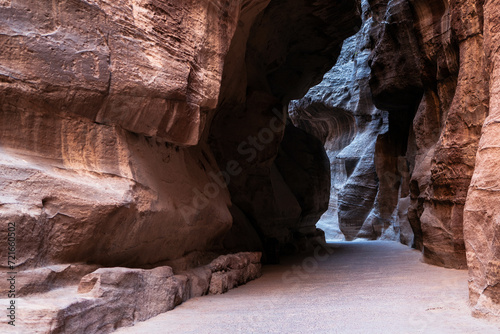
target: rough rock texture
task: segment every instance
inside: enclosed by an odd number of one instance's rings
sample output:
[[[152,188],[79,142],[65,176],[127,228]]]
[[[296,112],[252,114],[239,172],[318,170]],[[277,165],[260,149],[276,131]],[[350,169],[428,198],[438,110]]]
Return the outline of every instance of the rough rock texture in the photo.
[[[301,96],[331,66],[344,38],[354,33],[358,10],[355,0],[345,0],[334,4],[320,1],[312,5],[305,1],[211,1],[195,0],[184,3],[173,1],[40,1],[34,6],[28,1],[2,2],[0,6],[2,46],[0,76],[1,206],[1,224],[16,223],[18,268],[25,270],[54,264],[86,262],[109,266],[149,266],[158,262],[177,259],[189,253],[223,247],[225,236],[232,225],[231,202],[227,184],[232,192],[235,216],[249,219],[234,225],[246,226],[258,234],[258,242],[250,244],[259,250],[289,238],[296,232],[316,235],[315,222],[327,206],[329,177],[321,145],[290,127],[283,149],[278,148],[284,134],[284,113],[276,111],[293,96]],[[245,155],[232,158],[233,150],[250,135],[255,135],[265,148],[255,161],[248,161]],[[235,104],[248,115],[244,125],[229,122],[234,134],[224,128],[226,118],[239,115],[233,108]],[[298,160],[294,169],[273,164],[280,149],[283,161]],[[217,117],[210,133],[217,161],[207,143],[210,122],[217,111]],[[298,175],[310,176],[303,185],[287,185],[286,180],[299,179]],[[303,143],[305,152],[290,152],[295,141]],[[234,69],[247,68],[247,75],[234,77]],[[244,241],[235,241],[237,234],[231,233],[232,243],[238,245]]]
[[[80,115],[100,123],[118,125],[133,132],[152,136],[156,135],[174,143],[185,144],[196,144],[204,125],[203,111],[216,106],[224,58],[236,27],[241,1],[218,0],[213,2],[194,0],[186,2],[153,0],[149,1],[122,0],[116,1],[43,1],[2,2],[0,15],[2,19],[1,34],[3,49],[1,56],[2,68],[2,104],[17,98],[23,100],[9,106],[11,110],[29,110],[53,114]]]
[[[186,3],[162,1],[37,1],[11,1],[0,6],[0,36],[2,40],[0,93],[1,187],[2,204],[0,213],[2,225],[13,222],[17,225],[18,264],[24,269],[49,264],[85,261],[109,265],[128,265],[137,266],[180,257],[192,251],[210,249],[231,226],[229,194],[224,187],[210,193],[210,200],[198,194],[213,181],[218,169],[209,148],[202,143],[194,148],[179,148],[174,145],[196,145],[204,126],[205,113],[216,106],[225,55],[236,27],[241,4],[233,1],[193,1]]]
[[[306,236],[320,239],[324,236],[314,225],[327,206],[330,178],[326,156],[319,140],[285,122],[285,106],[290,99],[302,96],[334,63],[343,39],[353,34],[360,17],[356,0],[331,1],[209,0],[29,1],[0,1],[0,220],[2,228],[1,249],[7,249],[7,226],[15,224],[16,246],[17,295],[33,301],[33,309],[42,309],[39,324],[56,331],[71,331],[88,312],[100,317],[86,331],[105,331],[165,310],[184,298],[185,278],[171,283],[159,267],[170,266],[189,270],[220,254],[243,250],[265,250],[267,260],[276,261],[279,249],[288,241],[290,250],[298,249]],[[111,287],[96,303],[106,308],[99,311],[91,301],[59,301],[70,285],[99,266],[82,291],[95,281]],[[213,282],[206,288],[218,294],[256,276],[254,268],[242,266],[212,273]],[[236,150],[250,136],[258,138],[255,161]],[[130,288],[142,285],[166,285],[162,295]],[[0,266],[7,269],[7,252],[0,252]],[[34,302],[37,293],[47,297],[40,305]],[[125,303],[137,308],[137,312],[122,307]],[[9,289],[3,281],[1,291]]]
[[[17,299],[20,315],[15,329],[25,333],[109,333],[120,327],[129,326],[170,310],[188,299],[209,294],[219,294],[261,276],[260,253],[239,253],[218,257],[207,265],[174,274],[170,266],[161,266],[149,270],[118,267],[99,268],[83,276],[78,276],[76,272],[71,273],[72,278],[80,277],[79,281],[61,286],[52,284],[51,291]],[[8,332],[7,324],[3,323],[4,329]]]
[[[260,273],[261,266],[260,262],[261,258],[261,253],[238,253],[218,257],[207,266],[211,272],[209,291],[210,294],[222,294],[233,288],[245,283],[258,277],[262,274]]]
[[[499,195],[500,155],[499,131],[500,117],[500,56],[499,52],[500,38],[499,22],[500,2],[492,1],[484,5],[484,54],[487,60],[485,64],[489,78],[489,115],[485,120],[477,154],[476,164],[465,207],[464,216],[464,233],[466,245],[469,271],[470,302],[478,314],[489,314],[500,315],[500,242],[500,215],[499,208],[500,199]]]
[[[327,239],[379,238],[400,240],[411,245],[413,236],[408,222],[405,217],[395,221],[398,210],[398,190],[401,184],[401,173],[402,163],[394,149],[391,150],[391,141],[398,140],[389,131],[389,114],[377,108],[373,104],[369,83],[371,70],[369,64],[375,38],[378,36],[384,11],[382,7],[362,1],[363,22],[359,32],[345,41],[339,58],[336,64],[325,76],[320,84],[310,89],[304,98],[292,102],[289,107],[290,116],[296,125],[320,139],[325,146],[331,163],[332,187],[328,211],[318,223],[318,227],[325,230]]]
[[[454,42],[458,44],[458,50],[451,54],[450,66],[445,66],[442,59],[437,58],[436,80],[444,82],[438,90],[432,93],[446,103],[439,103],[444,110],[445,120],[435,147],[430,168],[430,184],[424,199],[420,221],[423,237],[424,255],[429,262],[454,267],[465,267],[465,252],[462,226],[464,205],[470,180],[473,172],[476,152],[483,121],[488,112],[488,98],[487,87],[488,79],[484,71],[485,67],[482,32],[482,13],[476,9],[475,3],[458,3],[450,9],[450,16],[443,14],[442,20],[451,31],[443,31],[445,37],[453,38],[452,42],[445,39],[441,44],[444,49]],[[458,75],[454,91],[447,87],[450,82],[453,88],[455,79],[450,80],[448,73],[456,70],[455,57],[459,57]],[[430,112],[435,114],[435,106],[430,106]],[[445,7],[440,11],[446,11]],[[475,13],[471,17],[471,11]]]
[[[319,85],[311,89],[304,99],[291,103],[290,112],[294,124],[320,139],[325,146],[331,161],[332,189],[329,210],[318,223],[331,238],[339,236],[338,225],[346,238],[395,238],[422,250],[425,262],[453,268],[469,267],[471,300],[478,314],[499,314],[498,267],[496,193],[497,163],[496,150],[496,61],[498,50],[496,39],[499,2],[467,1],[434,1],[392,0],[388,1],[363,1],[363,27],[357,35],[346,41],[338,62]],[[378,117],[384,125],[369,126],[372,132],[368,135],[363,125]],[[369,89],[363,77],[369,77]]]
[[[7,227],[15,225],[18,295],[30,300],[40,293],[57,305],[59,296],[86,274],[81,293],[99,281],[108,288],[96,303],[110,309],[87,329],[109,331],[134,319],[133,312],[112,309],[127,290],[131,296],[158,297],[150,291],[143,295],[126,284],[164,284],[170,302],[150,301],[157,313],[185,298],[188,277],[177,280],[158,267],[172,266],[186,271],[209,262],[214,255],[245,250],[264,251],[265,261],[276,262],[281,251],[298,251],[311,240],[324,238],[314,223],[327,210],[321,222],[329,236],[395,239],[422,250],[425,262],[448,267],[469,267],[471,301],[478,314],[500,314],[498,225],[498,113],[499,2],[476,0],[344,0],[340,1],[272,0],[122,0],[4,1],[0,1],[0,195],[1,250],[7,249]],[[218,294],[254,276],[253,269],[235,266],[229,272],[205,270],[196,275],[197,295],[208,289]],[[96,296],[50,309],[38,321],[57,330],[71,330],[71,325],[52,322],[67,305],[69,315],[82,316]],[[136,319],[148,318],[150,310],[137,305]],[[1,251],[0,265],[6,269],[7,252]],[[128,266],[119,270],[104,267]]]
[[[409,192],[411,200],[408,217],[415,235],[415,246],[423,250],[424,258],[427,262],[448,267],[465,268],[465,251],[463,235],[463,210],[470,180],[472,175],[481,126],[488,111],[487,77],[484,71],[484,53],[482,43],[482,10],[472,1],[448,3],[439,1],[390,1],[385,14],[385,23],[378,36],[376,46],[371,57],[372,76],[370,82],[375,104],[379,107],[389,111],[390,147],[405,158],[407,166],[401,169],[411,176],[411,180],[404,180],[400,198],[406,198]],[[413,127],[409,133],[407,127],[413,120]]]
[[[3,205],[0,214],[3,224],[16,223],[18,265],[22,270],[48,264],[80,262],[84,261],[106,265],[138,266],[180,257],[187,253],[211,248],[231,226],[231,217],[227,207],[231,200],[223,187],[209,201],[197,194],[212,182],[218,170],[209,150],[199,147],[180,149],[157,138],[150,138],[130,133],[117,128],[58,116],[3,112],[0,119],[2,146],[0,184]]]
[[[407,215],[415,235],[415,247],[422,249],[425,262],[460,269],[466,266],[466,251],[470,277],[470,297],[477,314],[499,314],[500,292],[496,288],[499,276],[496,231],[498,223],[495,200],[496,161],[494,128],[495,120],[495,61],[498,52],[495,37],[499,7],[498,2],[469,1],[410,1],[389,1],[386,13],[386,23],[377,38],[377,44],[371,57],[372,77],[370,81],[375,103],[378,107],[388,110],[391,128],[391,118],[404,125],[414,109],[413,125],[407,137],[406,159],[410,176],[410,203]],[[404,45],[403,40],[410,44],[397,50],[396,46]],[[419,103],[417,92],[424,92]],[[399,63],[403,66],[390,66]],[[391,30],[392,25],[399,26]]]

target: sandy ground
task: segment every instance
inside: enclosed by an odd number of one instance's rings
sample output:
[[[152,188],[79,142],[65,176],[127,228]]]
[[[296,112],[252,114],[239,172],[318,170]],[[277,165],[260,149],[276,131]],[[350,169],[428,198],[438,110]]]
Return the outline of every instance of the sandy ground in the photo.
[[[467,271],[445,269],[421,263],[419,252],[393,242],[373,241],[329,244],[334,252],[330,254],[319,248],[315,255],[287,260],[282,264],[264,268],[262,277],[223,295],[201,297],[189,300],[175,309],[132,327],[119,329],[116,333],[360,333],[479,333],[483,334],[500,333],[500,321],[472,318],[467,302]]]

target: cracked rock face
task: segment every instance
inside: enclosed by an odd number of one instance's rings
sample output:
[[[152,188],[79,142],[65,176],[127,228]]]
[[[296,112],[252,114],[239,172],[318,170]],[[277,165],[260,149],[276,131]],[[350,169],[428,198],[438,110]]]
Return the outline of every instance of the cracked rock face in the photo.
[[[240,3],[232,1],[193,1],[182,3],[175,1],[40,1],[9,1],[0,5],[0,37],[4,46],[0,59],[0,120],[2,205],[0,215],[2,223],[12,222],[17,224],[18,264],[25,269],[49,264],[85,261],[107,265],[141,266],[180,257],[190,252],[210,249],[220,241],[231,225],[230,198],[226,188],[218,186],[218,167],[209,148],[199,141],[208,110],[215,108],[226,54],[238,21]],[[202,195],[208,183],[210,198]]]
[[[150,269],[115,267],[99,268],[82,265],[63,265],[26,272],[23,274],[45,279],[43,286],[49,290],[27,291],[32,286],[17,283],[24,291],[18,296],[17,303],[22,309],[22,315],[16,323],[16,328],[22,332],[37,333],[110,333],[121,327],[131,326],[138,321],[144,321],[161,313],[166,312],[189,299],[209,294],[220,294],[261,276],[260,253],[238,253],[218,257],[208,264],[189,270],[174,269],[169,266],[160,266]],[[3,322],[0,328],[6,332],[12,330]],[[58,285],[58,289],[53,288]]]
[[[207,3],[198,0],[181,3],[174,1],[43,1],[29,1],[16,1],[0,7],[2,20],[1,36],[5,50],[1,55],[3,84],[2,99],[9,101],[16,97],[23,99],[10,109],[67,115],[79,115],[100,123],[116,125],[133,132],[162,138],[176,144],[195,145],[204,126],[205,112],[216,106],[224,58],[235,30],[240,7],[238,1],[219,1]]]

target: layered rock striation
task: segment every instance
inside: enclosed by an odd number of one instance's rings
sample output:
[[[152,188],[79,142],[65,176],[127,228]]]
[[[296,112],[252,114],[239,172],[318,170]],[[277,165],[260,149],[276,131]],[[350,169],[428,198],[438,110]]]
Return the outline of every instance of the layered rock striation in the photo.
[[[362,1],[362,26],[357,34],[344,41],[342,52],[336,64],[325,76],[322,82],[313,88],[300,100],[292,101],[289,107],[290,116],[295,124],[322,140],[330,159],[332,178],[332,189],[328,211],[317,224],[327,232],[327,238],[351,240],[357,238],[400,240],[404,243],[412,245],[413,234],[404,213],[408,194],[408,183],[403,184],[402,175],[406,164],[400,147],[393,147],[395,143],[409,134],[395,133],[389,122],[395,123],[388,111],[377,108],[374,103],[370,84],[373,79],[372,71],[377,71],[376,66],[370,67],[376,39],[381,38],[386,7],[383,3],[373,4],[367,1]],[[400,187],[403,193],[399,196]]]
[[[225,56],[236,27],[241,4],[225,1],[210,2],[196,1],[186,3],[155,1],[96,1],[39,1],[35,5],[29,1],[9,2],[0,6],[2,21],[0,33],[5,47],[1,55],[0,126],[2,177],[2,196],[1,221],[16,223],[19,266],[24,269],[56,263],[86,261],[107,265],[141,266],[179,257],[191,252],[211,248],[231,226],[229,193],[222,187],[205,203],[198,195],[219,171],[208,146],[199,142],[208,110],[216,105]]]
[[[19,294],[49,294],[56,305],[59,292],[80,285],[80,293],[96,293],[98,300],[52,310],[42,321],[73,330],[69,315],[84,309],[91,313],[112,302],[136,284],[166,284],[165,301],[158,301],[150,291],[144,294],[159,313],[186,299],[189,279],[175,279],[174,271],[198,270],[193,280],[203,292],[219,293],[257,276],[258,263],[243,255],[214,261],[237,264],[214,271],[205,267],[220,255],[243,251],[262,251],[265,262],[277,262],[280,252],[295,252],[324,237],[316,227],[318,219],[329,237],[397,240],[420,249],[426,262],[452,268],[469,268],[471,302],[477,314],[500,314],[497,189],[497,116],[498,1],[390,0],[337,1],[273,0],[191,0],[47,1],[0,1],[0,195],[1,249],[8,249],[8,226],[16,229],[15,270],[21,273]],[[106,331],[153,315],[138,305],[136,317],[131,309],[109,310],[110,317],[92,323]],[[1,267],[7,269],[8,252],[0,253]]]
[[[41,279],[36,285],[26,286],[22,285],[17,298],[18,316],[15,328],[21,332],[40,333],[109,333],[121,327],[130,326],[170,310],[189,299],[210,294],[220,294],[261,276],[260,253],[238,253],[220,256],[206,265],[184,271],[181,267],[159,266],[152,269],[113,267],[94,268],[82,265],[56,266],[22,272],[23,276],[36,276]],[[13,330],[4,322],[0,327],[5,333]],[[36,287],[37,291],[29,290]],[[59,288],[53,289],[56,284]]]
[[[496,154],[495,149],[495,61],[498,51],[495,43],[497,3],[478,1],[362,1],[363,27],[357,35],[345,41],[341,57],[321,84],[311,89],[306,96],[290,105],[291,118],[296,125],[322,141],[330,157],[332,176],[332,189],[329,210],[319,223],[329,236],[351,238],[396,238],[421,250],[427,263],[453,268],[469,268],[471,301],[477,314],[498,314],[498,260],[496,236],[497,220],[495,197]],[[372,134],[360,140],[360,136],[367,134],[363,124],[378,117],[384,125],[371,126]],[[350,147],[367,150],[357,156]],[[364,111],[368,117],[360,117]]]
[[[16,238],[14,270],[19,273],[18,292],[37,309],[24,318],[27,325],[49,331],[86,331],[78,325],[81,318],[89,315],[88,331],[108,332],[167,310],[187,298],[208,292],[221,293],[258,276],[260,255],[249,263],[243,255],[228,261],[237,265],[221,268],[193,279],[203,283],[203,292],[183,293],[192,285],[189,279],[174,279],[180,270],[201,270],[218,256],[240,250],[265,251],[265,260],[274,261],[281,249],[296,250],[308,237],[322,239],[314,225],[328,205],[330,178],[327,157],[320,141],[286,122],[284,106],[307,91],[334,63],[343,40],[353,34],[359,18],[357,1],[318,2],[269,0],[213,1],[125,0],[117,1],[0,1],[0,37],[3,46],[0,55],[0,220],[2,227],[1,249],[7,249],[8,226],[14,226]],[[78,283],[82,294],[96,290],[97,295],[76,297],[68,302],[57,299],[71,294]],[[1,252],[1,266],[8,270],[8,252]],[[166,290],[156,295],[152,287],[164,284]],[[247,140],[244,154],[238,147]],[[154,307],[137,301],[143,297]]]

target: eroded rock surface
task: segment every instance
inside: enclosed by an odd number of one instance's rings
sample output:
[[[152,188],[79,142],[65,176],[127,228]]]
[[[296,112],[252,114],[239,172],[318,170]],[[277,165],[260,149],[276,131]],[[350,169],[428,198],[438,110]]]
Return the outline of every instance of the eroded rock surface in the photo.
[[[434,1],[389,1],[385,9],[383,22],[375,35],[373,51],[368,62],[371,68],[370,85],[374,103],[378,108],[389,111],[388,133],[378,138],[375,154],[377,173],[380,183],[374,212],[380,224],[387,226],[408,219],[413,231],[415,247],[422,249],[425,261],[447,267],[462,268],[466,267],[463,231],[463,210],[470,180],[474,169],[475,159],[481,126],[488,111],[487,77],[485,69],[482,29],[482,6],[468,1],[453,3]],[[390,208],[407,206],[410,200],[408,214],[398,208],[397,212]],[[377,9],[382,4],[377,1]]]
[[[157,136],[178,144],[196,144],[204,126],[205,112],[215,107],[226,53],[237,25],[241,2],[220,0],[213,2],[195,0],[187,2],[169,1],[134,1],[130,0],[108,1],[26,1],[2,2],[0,15],[2,19],[1,36],[4,49],[0,57],[2,64],[2,104],[9,104],[9,109],[18,111],[29,110],[52,114],[79,115],[100,123],[119,125],[125,129],[150,136]],[[17,98],[17,103],[7,103]]]
[[[316,221],[327,208],[329,194],[330,176],[323,149],[317,139],[297,129],[291,124],[286,125],[286,107],[291,99],[301,97],[314,84],[320,82],[323,75],[334,63],[340,51],[343,39],[355,33],[359,26],[358,7],[356,1],[318,1],[311,3],[307,1],[295,0],[291,1],[273,1],[257,16],[255,7],[249,7],[243,14],[227,57],[217,111],[209,133],[210,143],[221,169],[225,170],[234,161],[238,161],[242,169],[230,177],[229,188],[233,202],[242,214],[233,218],[243,220],[235,222],[234,226],[252,227],[259,236],[266,251],[266,259],[272,262],[280,250],[295,249],[296,238],[318,236],[315,226]],[[248,246],[256,248],[258,244]]]
[[[2,208],[0,214],[3,224],[16,223],[18,265],[22,270],[49,264],[80,262],[84,261],[107,265],[138,266],[180,257],[187,253],[211,248],[231,226],[231,216],[228,210],[230,199],[225,187],[220,189],[209,201],[200,195],[206,185],[214,182],[218,168],[207,147],[179,148],[157,138],[150,138],[128,132],[116,127],[90,123],[80,119],[69,119],[54,115],[39,115],[28,113],[2,112],[0,120],[2,147],[1,161],[2,169]]]
[[[500,217],[499,206],[499,165],[500,156],[499,147],[500,102],[499,80],[500,56],[498,49],[500,38],[498,24],[499,3],[496,1],[487,3],[484,8],[484,39],[483,43],[489,79],[489,114],[484,123],[478,149],[476,163],[464,211],[464,232],[469,272],[469,287],[471,303],[477,313],[483,315],[500,315],[500,294],[499,285],[500,277],[499,248]]]
[[[229,1],[179,3],[175,1],[38,1],[11,1],[0,4],[0,37],[4,46],[1,56],[0,125],[2,180],[0,184],[2,197],[1,222],[17,223],[18,266],[24,269],[51,264],[85,261],[108,265],[144,265],[180,257],[192,251],[209,249],[221,240],[231,225],[230,200],[226,187],[218,187],[209,197],[201,195],[206,185],[217,181],[218,168],[208,146],[199,142],[208,110],[216,107],[225,56],[237,25],[241,3]]]
[[[273,0],[220,0],[18,1],[0,0],[0,220],[2,228],[1,249],[7,249],[7,226],[16,224],[16,270],[20,272],[18,294],[30,301],[40,318],[29,325],[57,332],[76,328],[63,312],[78,319],[92,313],[88,329],[108,331],[169,309],[188,296],[222,292],[257,276],[258,265],[255,259],[233,266],[232,254],[222,259],[224,270],[202,267],[217,255],[241,251],[263,251],[266,262],[277,262],[281,251],[295,252],[324,237],[314,224],[326,210],[320,224],[330,237],[400,240],[421,250],[427,263],[456,268],[469,267],[471,301],[477,314],[500,314],[498,224],[498,87],[498,1],[390,0],[337,1]],[[135,297],[147,298],[152,308],[118,309],[122,299],[130,305]],[[80,300],[61,301],[83,275]],[[35,304],[36,293],[57,307]],[[147,286],[164,285],[162,294],[153,294]],[[169,266],[193,274],[170,275]],[[0,253],[1,267],[6,269],[6,252]],[[133,289],[143,285],[145,293]]]
[[[0,37],[3,46],[0,55],[0,218],[2,229],[1,249],[7,249],[7,224],[16,225],[16,269],[19,273],[18,296],[31,300],[40,317],[28,325],[50,331],[107,331],[169,309],[188,296],[186,278],[172,278],[156,267],[170,266],[192,271],[214,255],[243,250],[264,251],[275,259],[286,243],[292,251],[307,237],[322,239],[314,224],[327,206],[330,181],[326,155],[320,142],[290,125],[285,132],[284,104],[306,92],[333,65],[343,39],[353,34],[359,18],[357,1],[319,2],[267,0],[215,1],[195,0],[184,2],[164,0],[79,1],[0,1]],[[258,275],[260,257],[236,266],[197,275],[197,296],[209,290],[219,294]],[[61,301],[81,275],[91,274],[81,287],[82,295],[94,283],[107,288],[81,301]],[[251,162],[246,155],[231,155],[251,135],[264,147]],[[166,290],[157,295],[146,287],[164,284]],[[1,267],[6,268],[8,254],[1,252]],[[36,294],[43,294],[44,301],[35,302]],[[227,119],[242,114],[246,116],[237,121]],[[84,318],[88,316],[95,321],[85,325]],[[134,302],[144,296],[148,303]],[[281,163],[274,163],[279,151]],[[138,309],[124,308],[124,302]],[[1,291],[9,289],[3,281]]]
[[[498,282],[496,233],[497,219],[495,196],[496,155],[495,150],[495,60],[499,51],[495,42],[498,6],[496,2],[485,4],[481,1],[363,1],[363,27],[359,33],[344,42],[344,48],[337,64],[325,77],[321,84],[311,89],[304,98],[289,105],[294,124],[323,141],[331,161],[332,189],[329,210],[318,223],[331,236],[339,236],[338,225],[346,238],[393,238],[422,250],[424,260],[432,264],[455,268],[469,267],[471,300],[478,314],[498,314],[499,294],[496,288]],[[363,126],[378,117],[384,125],[369,126],[373,133],[368,134]]]
[[[495,229],[498,221],[495,211],[495,183],[488,178],[495,173],[494,137],[489,129],[494,124],[495,92],[495,60],[499,51],[495,45],[496,19],[499,4],[465,0],[451,2],[439,1],[391,1],[388,6],[385,31],[380,34],[372,59],[372,75],[371,84],[376,106],[387,109],[392,117],[401,113],[402,107],[416,111],[406,150],[406,158],[411,179],[409,185],[410,203],[407,215],[415,235],[415,246],[422,250],[426,262],[447,267],[460,268],[469,267],[471,301],[478,314],[498,314],[499,295],[495,288],[498,278]],[[398,51],[394,46],[401,42],[402,38],[394,38],[402,33],[413,47]],[[394,60],[405,59],[404,66],[390,67]],[[389,31],[392,23],[401,25],[394,34]],[[414,93],[424,91],[420,103]],[[411,10],[391,10],[394,6]],[[414,25],[407,24],[410,19],[414,21]],[[409,55],[404,56],[409,49],[413,50]],[[489,113],[490,121],[484,122]],[[410,69],[405,64],[414,64]]]
[[[290,116],[295,124],[322,140],[330,159],[332,178],[332,188],[328,212],[319,221],[318,226],[326,231],[328,239],[343,238],[350,240],[357,238],[400,240],[411,245],[413,237],[409,224],[405,217],[395,221],[398,210],[398,190],[401,184],[401,169],[403,165],[397,151],[391,146],[398,137],[390,132],[388,112],[375,107],[369,84],[372,70],[369,65],[375,41],[381,32],[381,22],[384,18],[385,5],[380,4],[374,5],[367,1],[362,1],[363,22],[359,32],[345,41],[340,57],[336,64],[325,76],[322,82],[309,90],[305,97],[290,104]]]
[[[170,310],[188,299],[209,294],[220,294],[261,276],[260,253],[238,253],[218,257],[207,265],[175,273],[171,266],[160,266],[153,269],[138,269],[119,267],[100,268],[80,277],[75,269],[71,274],[73,281],[68,282],[61,274],[51,282],[51,290],[39,294],[23,296],[16,301],[22,315],[16,323],[16,329],[28,333],[109,333],[121,327],[131,326],[137,322],[144,321],[159,314]],[[2,322],[1,328],[7,332],[9,326]],[[80,266],[80,273],[85,272],[86,266]],[[73,280],[79,277],[79,282]]]

